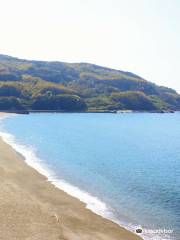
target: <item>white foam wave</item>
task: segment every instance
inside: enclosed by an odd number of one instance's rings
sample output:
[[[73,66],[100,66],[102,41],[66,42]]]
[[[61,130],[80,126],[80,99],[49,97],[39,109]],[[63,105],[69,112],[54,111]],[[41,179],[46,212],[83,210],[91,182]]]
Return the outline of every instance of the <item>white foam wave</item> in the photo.
[[[96,213],[107,218],[112,219],[113,215],[111,211],[104,202],[103,202],[96,197],[95,197],[91,195],[87,192],[80,190],[79,188],[68,183],[64,180],[63,179],[59,179],[54,173],[42,160],[38,158],[31,147],[28,147],[24,145],[17,143],[15,137],[12,135],[6,132],[0,131],[0,135],[5,142],[13,147],[13,149],[20,153],[24,158],[25,162],[30,166],[36,169],[38,172],[47,177],[47,180],[51,182],[53,184],[58,188],[64,191],[70,195],[77,198],[81,201],[86,204],[86,208],[87,208]]]

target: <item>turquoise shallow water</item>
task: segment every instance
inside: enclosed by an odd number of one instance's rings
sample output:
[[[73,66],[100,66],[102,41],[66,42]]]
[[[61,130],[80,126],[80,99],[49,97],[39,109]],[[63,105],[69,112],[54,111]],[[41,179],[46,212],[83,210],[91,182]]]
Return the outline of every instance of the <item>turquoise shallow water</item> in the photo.
[[[152,114],[146,113],[116,114],[52,114],[39,114],[21,115],[4,119],[1,124],[1,132],[7,132],[11,134],[6,136],[2,134],[12,144],[18,144],[19,148],[25,146],[23,154],[31,160],[31,164],[37,167],[36,162],[47,170],[52,181],[54,179],[60,188],[62,183],[64,190],[67,187],[69,193],[78,190],[76,196],[80,198],[82,193],[82,200],[88,203],[91,209],[101,214],[119,222],[132,230],[141,225],[143,229],[169,229],[174,231],[168,235],[160,234],[160,238],[178,239],[180,227],[180,113],[170,114]],[[146,233],[145,239],[158,239],[157,234]],[[64,185],[63,180],[71,185]],[[70,188],[75,185],[78,188]],[[96,197],[91,200],[90,196]],[[83,192],[87,192],[84,196]]]

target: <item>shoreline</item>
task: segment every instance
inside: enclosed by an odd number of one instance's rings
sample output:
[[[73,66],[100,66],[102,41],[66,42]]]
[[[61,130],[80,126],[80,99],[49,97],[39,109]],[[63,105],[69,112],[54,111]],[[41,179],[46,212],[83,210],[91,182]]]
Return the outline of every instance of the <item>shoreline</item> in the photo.
[[[8,239],[25,239],[26,236],[30,239],[79,239],[77,240],[86,239],[122,240],[134,240],[143,239],[115,223],[98,215],[90,210],[86,208],[85,204],[78,199],[71,196],[48,181],[48,178],[40,173],[35,169],[27,165],[23,157],[8,144],[0,139],[0,146],[1,152],[0,161],[1,191],[3,196],[5,188],[5,192],[10,188],[15,187],[14,197],[11,196],[11,201],[7,205],[2,201],[5,208],[5,212],[16,203],[15,206],[21,204],[21,210],[18,216],[21,225],[17,220],[17,215],[18,211],[15,207],[13,213],[9,217],[14,227],[12,231],[9,228],[5,218],[7,214],[3,215],[0,212],[0,225],[6,226],[6,229],[2,231],[2,239],[7,239],[7,234],[10,234]],[[30,229],[33,229],[28,233],[27,229],[22,229],[22,224],[29,216],[31,219]],[[39,214],[43,216],[40,221],[36,222],[39,218]],[[0,117],[6,117],[7,113],[1,114]],[[19,192],[23,197],[23,202],[19,197]],[[28,213],[24,217],[20,215],[25,213]],[[33,200],[29,203],[29,198]],[[9,197],[4,198],[9,200]],[[11,195],[11,191],[8,193]],[[19,224],[21,228],[19,229]]]
[[[95,109],[89,109],[85,111],[73,111],[55,110],[31,110],[25,109],[27,110],[16,110],[8,111],[8,110],[3,112],[3,113],[10,114],[22,114],[39,113],[109,113],[113,114],[132,113],[159,113],[157,114],[173,113],[180,112],[180,110],[164,109],[160,110],[127,110],[129,109],[123,110],[111,110],[105,109],[107,110]]]

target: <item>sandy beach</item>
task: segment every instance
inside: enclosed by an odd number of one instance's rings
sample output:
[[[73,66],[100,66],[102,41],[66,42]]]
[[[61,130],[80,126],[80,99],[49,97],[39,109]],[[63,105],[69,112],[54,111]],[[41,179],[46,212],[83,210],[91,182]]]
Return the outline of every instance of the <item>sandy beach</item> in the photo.
[[[63,192],[47,181],[46,177],[41,175],[34,169],[27,165],[20,154],[13,150],[10,146],[0,139],[0,239],[3,240],[41,240],[96,240],[140,240],[141,238],[116,224],[99,216],[85,208],[85,204]],[[2,113],[0,117],[5,116]]]

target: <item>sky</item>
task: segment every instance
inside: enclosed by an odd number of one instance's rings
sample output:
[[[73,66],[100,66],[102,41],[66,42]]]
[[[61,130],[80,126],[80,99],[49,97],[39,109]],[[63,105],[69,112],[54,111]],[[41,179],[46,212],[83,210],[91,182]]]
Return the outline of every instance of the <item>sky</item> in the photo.
[[[69,62],[87,62],[120,70],[129,71],[139,75],[144,78],[157,84],[173,88],[180,92],[180,78],[178,72],[180,68],[180,0],[0,0],[0,54],[4,54],[26,59],[43,60],[55,60]]]

